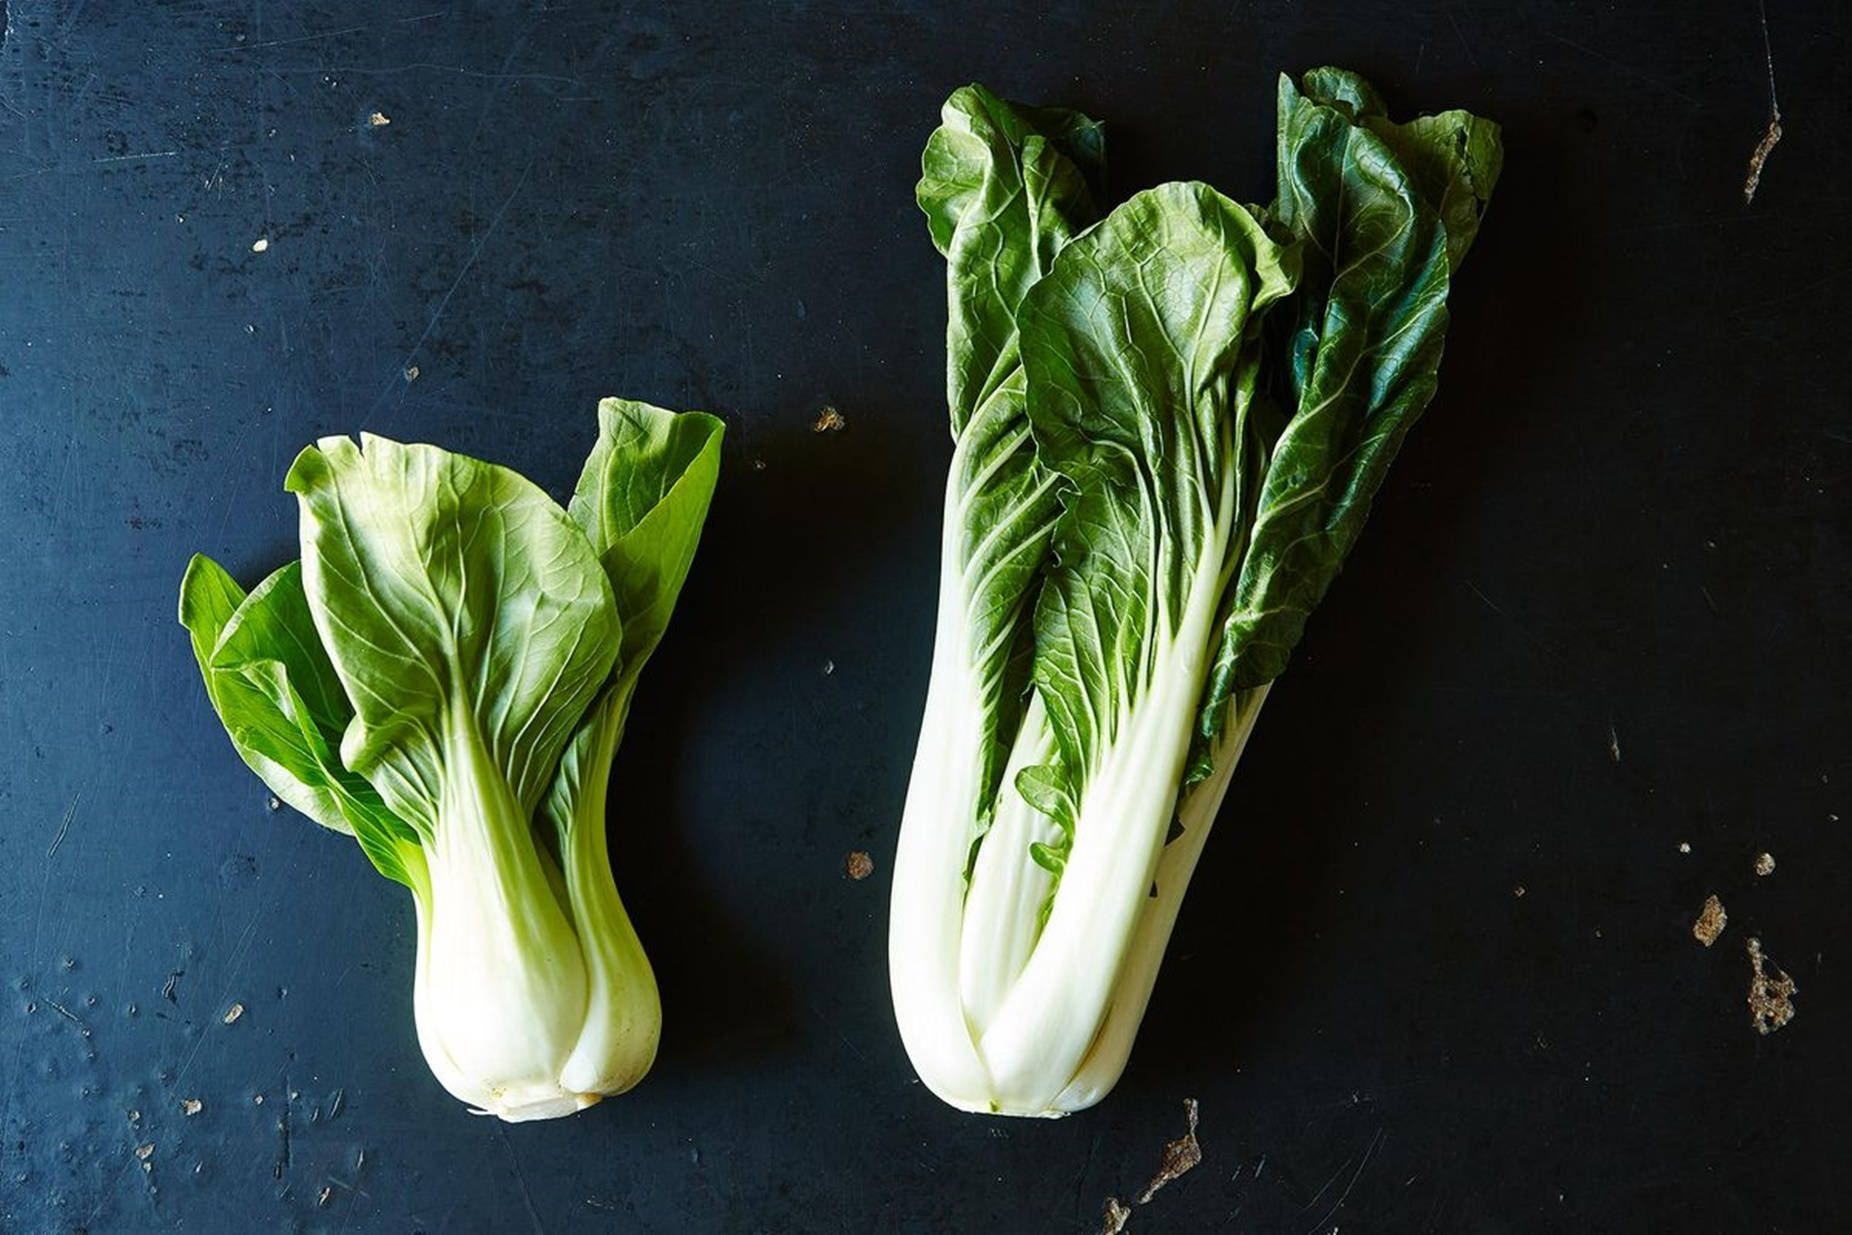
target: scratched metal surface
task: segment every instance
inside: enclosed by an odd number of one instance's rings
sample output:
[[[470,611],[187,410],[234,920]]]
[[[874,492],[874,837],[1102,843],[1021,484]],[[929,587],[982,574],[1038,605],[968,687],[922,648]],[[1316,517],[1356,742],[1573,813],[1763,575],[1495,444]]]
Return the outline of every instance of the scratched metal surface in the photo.
[[[1094,1231],[1104,1197],[1137,1191],[1197,1097],[1204,1163],[1134,1215],[1132,1231],[1821,1231],[1844,1219],[1849,864],[1852,401],[1844,341],[1849,139],[1838,114],[1850,23],[1842,5],[1770,3],[1769,29],[1786,129],[1752,207],[1739,191],[1771,88],[1755,5],[1160,5],[638,6],[5,3],[0,85],[0,1220],[4,1231]],[[881,944],[887,869],[927,665],[943,465],[940,269],[910,199],[919,148],[948,89],[975,77],[1021,97],[1081,105],[1110,122],[1122,188],[1190,175],[1265,198],[1273,72],[1328,60],[1363,68],[1403,107],[1469,105],[1507,123],[1510,170],[1464,281],[1443,387],[1251,746],[1124,1082],[1100,1109],[1054,1124],[959,1117],[912,1082],[888,1014]],[[723,488],[675,630],[648,674],[613,799],[620,880],[661,974],[668,1018],[660,1063],[640,1090],[566,1122],[509,1128],[464,1115],[427,1076],[411,1034],[409,906],[346,842],[268,806],[211,717],[171,610],[185,556],[203,548],[252,579],[293,552],[283,469],[308,439],[363,428],[486,455],[563,490],[589,442],[593,399],[611,392],[719,411],[732,423]],[[1800,984],[1796,1021],[1759,1039],[1744,1008],[1751,932]],[[1687,929],[1713,891],[1731,924],[1710,952]],[[851,849],[876,858],[865,883],[838,874]],[[809,431],[825,403],[848,419],[839,435]]]

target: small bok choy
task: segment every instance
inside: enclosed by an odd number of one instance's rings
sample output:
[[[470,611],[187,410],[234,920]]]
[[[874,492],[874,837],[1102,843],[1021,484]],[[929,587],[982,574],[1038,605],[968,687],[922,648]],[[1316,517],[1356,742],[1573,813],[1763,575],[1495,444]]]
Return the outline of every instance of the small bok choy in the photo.
[[[618,895],[606,847],[606,783],[642,667],[662,636],[692,560],[717,477],[722,426],[714,417],[610,399],[599,406],[599,436],[567,510],[513,471],[425,445],[406,445],[373,436],[327,438],[301,452],[285,481],[299,501],[301,555],[246,594],[218,564],[196,555],[182,583],[180,606],[209,695],[239,754],[279,798],[327,828],[353,835],[379,872],[411,890],[418,929],[413,1006],[420,1044],[433,1073],[453,1096],[511,1122],[565,1115],[634,1086],[653,1062],[661,1023],[656,981]]]
[[[948,268],[948,392],[954,448],[946,496],[936,640],[925,711],[895,862],[889,938],[891,991],[904,1044],[921,1079],[946,1102],[971,1111],[1055,1117],[1097,1103],[1122,1073],[1189,879],[1265,696],[1349,551],[1404,435],[1433,396],[1446,328],[1449,283],[1471,242],[1502,158],[1497,127],[1461,111],[1392,124],[1368,82],[1327,68],[1279,84],[1277,197],[1268,208],[1243,206],[1201,183],[1167,184],[1101,209],[1101,128],[1079,113],[1014,105],[975,85],[954,93],[926,149],[917,197]]]

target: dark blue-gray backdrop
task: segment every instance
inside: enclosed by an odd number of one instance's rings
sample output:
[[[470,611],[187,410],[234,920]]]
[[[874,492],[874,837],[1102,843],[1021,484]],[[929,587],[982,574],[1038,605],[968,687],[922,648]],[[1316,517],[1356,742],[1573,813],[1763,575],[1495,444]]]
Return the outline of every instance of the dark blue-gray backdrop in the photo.
[[[1772,101],[1757,4],[1248,3],[664,6],[0,0],[0,1228],[11,1231],[1093,1232],[1104,1196],[1138,1189],[1197,1097],[1204,1162],[1132,1219],[1145,1232],[1821,1231],[1844,1221],[1852,736],[1847,700],[1852,554],[1844,7],[1768,0],[1767,27],[1786,130],[1752,206],[1740,186]],[[886,882],[929,657],[944,464],[942,270],[911,198],[919,150],[946,92],[968,79],[1106,119],[1118,189],[1199,176],[1247,200],[1269,197],[1274,73],[1329,61],[1364,69],[1402,110],[1466,105],[1506,124],[1508,173],[1461,284],[1440,397],[1393,473],[1368,532],[1270,703],[1186,908],[1130,1071],[1102,1107],[1057,1124],[958,1116],[912,1080],[888,1013],[883,942]],[[429,1078],[412,1036],[410,906],[346,841],[268,807],[208,708],[172,608],[186,556],[205,549],[250,579],[292,555],[296,512],[279,485],[292,455],[314,436],[366,429],[488,456],[564,492],[592,438],[594,400],[614,393],[721,412],[731,425],[721,491],[677,623],[646,677],[611,799],[618,876],[661,976],[667,1018],[660,1062],[638,1091],[568,1121],[514,1128],[467,1116]],[[1797,1020],[1760,1039],[1745,1005],[1750,933],[1800,985]],[[1688,924],[1715,891],[1731,925],[1708,952]],[[873,855],[873,878],[843,879],[847,851]],[[826,404],[848,427],[811,432]]]

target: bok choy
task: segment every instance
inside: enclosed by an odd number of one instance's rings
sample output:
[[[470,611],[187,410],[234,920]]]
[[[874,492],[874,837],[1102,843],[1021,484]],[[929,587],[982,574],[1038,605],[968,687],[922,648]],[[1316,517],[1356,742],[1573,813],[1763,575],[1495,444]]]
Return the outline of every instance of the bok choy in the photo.
[[[373,436],[327,438],[301,452],[285,481],[299,501],[301,555],[246,594],[219,565],[196,555],[181,586],[180,609],[211,700],[240,755],[278,797],[327,828],[353,835],[379,872],[411,890],[418,934],[412,1003],[420,1045],[435,1076],[456,1098],[509,1121],[562,1116],[635,1085],[653,1062],[661,1024],[656,981],[616,890],[606,842],[606,783],[642,667],[660,640],[690,566],[717,477],[721,426],[714,417],[610,399],[599,406],[599,436],[567,510],[515,472],[426,445],[406,445]]]
[[[946,497],[936,638],[925,712],[896,855],[889,935],[891,991],[904,1044],[921,1079],[946,1102],[972,1111],[1053,1117],[1097,1103],[1122,1073],[1189,879],[1265,697],[1354,542],[1403,436],[1432,398],[1448,320],[1447,293],[1500,169],[1498,128],[1459,110],[1394,124],[1368,82],[1325,68],[1279,84],[1276,199],[1264,209],[1241,205],[1202,183],[1166,184],[1101,210],[1102,131],[1079,113],[1014,105],[975,85],[954,93],[925,151],[918,197],[948,275],[948,397],[954,446]]]

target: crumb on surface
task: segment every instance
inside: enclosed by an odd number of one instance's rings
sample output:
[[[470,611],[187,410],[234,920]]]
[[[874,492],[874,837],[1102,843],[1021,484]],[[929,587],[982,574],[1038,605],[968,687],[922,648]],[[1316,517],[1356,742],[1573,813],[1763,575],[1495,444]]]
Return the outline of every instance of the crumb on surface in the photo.
[[[148,1161],[154,1153],[155,1147],[154,1143],[149,1142],[137,1146],[134,1151],[136,1157],[140,1160],[144,1162]]]
[[[1689,842],[1680,842],[1678,846],[1678,852],[1683,855],[1687,855],[1692,852],[1692,848]]]
[[[370,115],[368,119],[369,125],[373,127],[382,127],[390,124],[391,120],[386,114],[381,111],[375,110]]]
[[[1756,145],[1749,156],[1747,171],[1742,188],[1745,205],[1753,202],[1769,156],[1784,134],[1778,108],[1772,115]]]
[[[867,852],[858,850],[848,853],[844,860],[844,873],[849,879],[859,881],[868,877],[874,870],[873,860]]]
[[[1525,886],[1520,884],[1515,886],[1513,890],[1514,897],[1522,899],[1526,894],[1526,890]]]
[[[415,364],[408,364],[403,371],[403,378],[408,384],[417,380],[421,371],[419,366]]]
[[[183,1114],[188,1117],[196,1115],[203,1109],[203,1102],[197,1098],[183,1098],[181,1104]]]
[[[1763,852],[1754,859],[1754,871],[1759,876],[1766,876],[1773,873],[1777,865],[1771,853]]]
[[[814,433],[820,434],[825,433],[838,432],[846,427],[846,420],[839,411],[832,405],[825,405],[815,420],[812,427]]]
[[[1752,936],[1747,940],[1746,949],[1752,964],[1751,984],[1747,999],[1754,1027],[1758,1033],[1765,1036],[1785,1026],[1794,1016],[1796,1011],[1792,999],[1799,989],[1793,979],[1765,956],[1759,938]]]
[[[230,1025],[237,1021],[243,1014],[245,1010],[244,1005],[240,1002],[233,1002],[222,1016],[223,1024]]]
[[[267,251],[270,243],[268,237],[260,237],[253,242],[251,249],[252,252],[261,254]]]
[[[1707,897],[1698,917],[1693,923],[1691,930],[1694,937],[1706,948],[1711,947],[1721,935],[1727,923],[1727,914],[1718,897],[1713,894]]]
[[[1200,1145],[1196,1135],[1200,1105],[1195,1098],[1185,1098],[1187,1125],[1184,1136],[1166,1143],[1159,1171],[1152,1178],[1137,1200],[1140,1205],[1148,1203],[1159,1190],[1200,1164],[1202,1157]]]
[[[1121,1235],[1131,1215],[1131,1208],[1110,1195],[1104,1203],[1100,1235]]]

